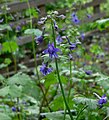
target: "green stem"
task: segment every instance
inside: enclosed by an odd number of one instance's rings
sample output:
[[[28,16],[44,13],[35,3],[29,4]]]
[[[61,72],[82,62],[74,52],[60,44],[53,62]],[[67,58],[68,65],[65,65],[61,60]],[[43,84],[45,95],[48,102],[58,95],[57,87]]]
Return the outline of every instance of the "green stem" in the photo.
[[[89,106],[85,105],[78,114],[76,120],[78,120],[78,119],[81,114],[81,113]]]
[[[57,59],[55,59],[55,62],[57,74],[59,82],[61,89],[61,90],[65,104],[70,116],[71,120],[73,120],[72,113],[71,112],[68,104],[65,96],[64,91],[61,80],[59,73],[58,64]]]
[[[72,61],[70,59],[70,78],[72,78]]]
[[[32,45],[34,58],[35,66],[36,72],[38,79],[38,81],[39,83],[38,83],[40,86],[45,102],[46,101],[48,109],[51,111],[51,108],[49,106],[45,93],[43,89],[40,84],[40,77],[39,76],[37,65],[36,53],[34,39],[32,34]],[[32,16],[30,6],[29,1],[27,0],[28,8],[29,8],[30,20],[30,27],[32,30],[33,25],[32,27]],[[40,116],[39,116],[41,112],[42,108],[42,104],[40,110],[38,117],[39,120],[40,118]]]
[[[63,120],[67,119],[66,118],[66,113],[67,111],[65,103],[64,105],[64,116]]]
[[[56,70],[58,78],[59,83],[60,85],[61,91],[64,101],[64,102],[69,113],[69,115],[71,119],[72,120],[73,120],[73,117],[68,104],[65,96],[64,90],[62,84],[62,83],[59,72],[58,63],[56,58],[55,57],[55,62]],[[56,42],[55,33],[53,21],[51,21],[52,29],[53,34],[52,32],[54,43],[55,48],[56,46]]]
[[[32,36],[32,45],[34,58],[35,65],[36,73],[39,81],[39,76],[37,66],[36,53],[34,41],[33,34]],[[33,25],[32,27],[32,16],[30,6],[29,1],[27,0],[28,8],[29,8],[30,20],[30,27],[32,30]]]
[[[70,83],[69,87],[68,98],[68,102],[70,97],[71,91],[72,79],[72,61],[70,59],[70,80],[69,84]]]
[[[6,70],[8,74],[8,79],[9,77],[9,67],[7,66]]]

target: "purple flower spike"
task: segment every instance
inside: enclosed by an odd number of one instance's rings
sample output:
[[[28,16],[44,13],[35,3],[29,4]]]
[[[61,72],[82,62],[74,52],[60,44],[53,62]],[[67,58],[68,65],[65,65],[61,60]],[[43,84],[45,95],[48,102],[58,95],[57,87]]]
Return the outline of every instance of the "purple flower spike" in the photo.
[[[37,44],[41,44],[43,41],[43,36],[39,36],[34,38],[36,39],[35,40]]]
[[[88,70],[84,72],[88,75],[91,75],[92,73],[92,71],[90,70]]]
[[[47,65],[48,64],[44,64],[43,62],[42,67],[40,67],[40,72],[45,76],[53,71],[53,69],[52,68],[48,68]]]
[[[11,108],[13,112],[16,112],[17,111],[16,107],[12,106],[14,107]]]
[[[76,47],[76,43],[71,43],[69,48],[70,50],[74,50]]]
[[[49,56],[51,59],[54,58],[58,58],[57,52],[61,51],[60,50],[60,49],[54,47],[54,46],[53,42],[52,44],[49,44],[47,49],[42,52],[45,54],[49,54]]]
[[[102,107],[102,105],[106,103],[107,102],[107,98],[106,95],[104,95],[98,100],[98,104]]]
[[[59,34],[56,39],[58,43],[59,44],[63,42],[63,40],[61,36]]]

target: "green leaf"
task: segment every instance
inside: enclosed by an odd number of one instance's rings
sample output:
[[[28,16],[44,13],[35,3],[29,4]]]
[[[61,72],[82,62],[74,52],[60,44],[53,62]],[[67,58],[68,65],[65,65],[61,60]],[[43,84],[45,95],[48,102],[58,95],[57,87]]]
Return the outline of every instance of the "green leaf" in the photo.
[[[63,84],[67,84],[68,80],[67,77],[66,77],[62,75],[60,77]]]
[[[3,46],[2,50],[3,54],[5,52],[10,52],[8,53],[15,52],[16,52],[18,48],[18,46],[16,42],[14,41],[10,41],[12,42],[5,42],[1,45]]]
[[[5,78],[0,74],[0,81],[4,81]]]
[[[100,76],[96,78],[96,80],[98,84],[99,85],[103,87],[103,89],[105,89],[107,91],[109,87],[108,83],[109,81],[109,77],[105,75],[103,75],[101,74]]]
[[[13,85],[9,87],[9,94],[12,98],[16,98],[21,96],[22,94],[22,90],[21,86],[20,86]]]
[[[81,104],[88,105],[88,108],[92,109],[96,109],[97,107],[97,101],[93,99],[86,98],[82,97],[77,97],[73,99],[77,104]]]
[[[53,100],[55,101],[52,101],[51,105],[50,103],[51,109],[53,109],[55,111],[59,110],[60,109],[64,109],[64,104],[63,97],[61,96],[57,97]]]
[[[0,120],[12,120],[11,117],[10,118],[7,114],[3,113],[0,113]]]
[[[101,53],[102,51],[102,50],[98,44],[95,44],[91,46],[90,51],[95,54],[97,55]]]
[[[23,94],[30,96],[36,99],[37,100],[39,100],[40,96],[40,90],[38,86],[36,86],[35,82],[34,84],[30,84],[25,86],[24,88],[23,86]]]
[[[38,29],[27,29],[23,32],[26,34],[30,35],[41,36],[42,35],[42,31],[41,31]]]
[[[46,113],[46,118],[48,118],[50,120],[64,120],[64,114],[58,113],[48,113],[47,115]],[[71,120],[69,116],[67,114],[65,120]]]
[[[12,62],[10,58],[6,58],[4,62],[5,64],[10,65]]]
[[[96,21],[97,27],[98,29],[102,31],[103,30],[107,28],[108,26],[109,28],[109,18],[105,19],[104,19]]]
[[[0,69],[8,67],[7,66],[7,65],[3,63],[1,64],[0,65]]]
[[[11,85],[17,84],[18,85],[26,85],[32,82],[31,78],[27,75],[25,74],[18,73],[8,79],[8,84]]]
[[[0,90],[0,96],[5,97],[7,94],[8,96],[9,90],[9,86],[7,86],[1,89]]]
[[[9,25],[5,24],[4,25],[0,25],[0,31],[7,30],[12,31],[11,27]]]
[[[53,72],[44,77],[45,79],[45,80],[44,84],[47,89],[50,85],[52,85],[58,83],[58,80],[56,74],[54,74]]]

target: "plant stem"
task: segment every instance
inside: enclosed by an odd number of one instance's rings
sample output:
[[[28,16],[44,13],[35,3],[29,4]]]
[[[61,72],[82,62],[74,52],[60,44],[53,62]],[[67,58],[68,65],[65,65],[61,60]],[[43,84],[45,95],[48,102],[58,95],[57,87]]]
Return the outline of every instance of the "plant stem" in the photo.
[[[85,105],[78,114],[76,120],[78,120],[78,119],[81,114],[88,106],[89,105]]]
[[[65,104],[68,111],[69,115],[71,119],[72,120],[73,120],[73,117],[68,104],[66,99],[64,91],[61,80],[59,72],[58,63],[57,59],[55,57],[55,62],[56,70],[58,78],[59,83],[60,85],[61,91],[64,101]],[[55,33],[53,21],[51,20],[52,30],[53,42],[54,40],[54,45],[56,48],[56,42]]]
[[[34,58],[35,65],[36,73],[39,81],[39,76],[37,66],[36,54],[34,41],[33,34],[32,36],[32,45]],[[32,27],[32,16],[30,6],[29,1],[27,0],[28,8],[29,8],[30,20],[30,27],[32,30],[33,25]]]
[[[70,83],[69,87],[68,98],[68,102],[69,100],[69,99],[71,91],[72,79],[72,61],[70,59],[70,79],[68,80],[70,80],[69,84]]]
[[[63,88],[61,80],[59,73],[58,64],[57,59],[55,59],[55,62],[57,74],[59,82],[61,89],[61,90],[65,104],[70,116],[71,120],[73,120],[72,114],[70,110],[69,106],[66,99]]]
[[[48,101],[45,94],[40,82],[40,79],[38,71],[37,64],[36,53],[34,41],[33,34],[32,36],[32,45],[34,58],[35,65],[36,73],[38,78],[38,82],[40,83],[38,83],[40,86],[43,96],[44,99],[41,101],[45,100],[47,104],[48,109],[51,111],[51,108],[49,106]],[[30,27],[32,30],[33,25],[32,27],[32,16],[30,6],[29,1],[27,0],[28,8],[29,8],[30,20]],[[40,118],[40,114],[42,109],[42,105],[39,107],[41,107],[40,110],[38,117],[39,120]]]

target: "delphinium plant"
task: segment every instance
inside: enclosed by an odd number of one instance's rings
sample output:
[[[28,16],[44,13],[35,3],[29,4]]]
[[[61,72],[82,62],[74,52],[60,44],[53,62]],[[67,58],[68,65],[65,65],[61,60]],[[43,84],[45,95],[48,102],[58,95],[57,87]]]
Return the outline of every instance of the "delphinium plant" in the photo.
[[[49,12],[45,17],[41,18],[38,22],[39,27],[43,26],[42,31],[35,28],[32,23],[32,11],[29,4],[29,0],[26,0],[29,9],[30,23],[29,27],[24,31],[24,34],[32,35],[32,55],[34,58],[35,70],[34,75],[29,75],[25,73],[17,71],[16,62],[16,55],[15,53],[18,47],[17,44],[12,42],[12,47],[15,46],[14,50],[10,48],[7,44],[2,47],[8,46],[13,59],[12,61],[6,58],[4,63],[7,68],[7,72],[9,72],[8,66],[14,61],[15,67],[15,75],[11,76],[8,75],[8,78],[4,78],[1,74],[0,79],[1,88],[0,91],[0,95],[1,111],[0,116],[2,120],[25,120],[32,119],[32,120],[36,119],[41,120],[39,119],[47,120],[45,119],[52,120],[73,120],[96,119],[94,120],[103,119],[107,119],[109,115],[105,113],[108,112],[109,108],[107,107],[108,103],[107,95],[109,91],[108,90],[108,83],[109,77],[92,69],[92,65],[95,66],[96,61],[95,56],[101,52],[101,48],[97,44],[89,46],[88,51],[85,47],[84,43],[85,33],[81,32],[79,28],[81,21],[76,12],[71,11],[70,15],[61,15],[56,11]],[[46,42],[43,50],[40,54],[42,55],[36,55],[36,47]],[[16,30],[18,33],[22,30],[21,26],[16,26]],[[38,66],[37,60],[39,57],[42,63]],[[9,39],[9,34],[7,31],[7,36]],[[1,18],[0,22],[4,21]],[[6,20],[7,18],[6,14],[5,16]],[[77,37],[80,36],[80,39]]]

